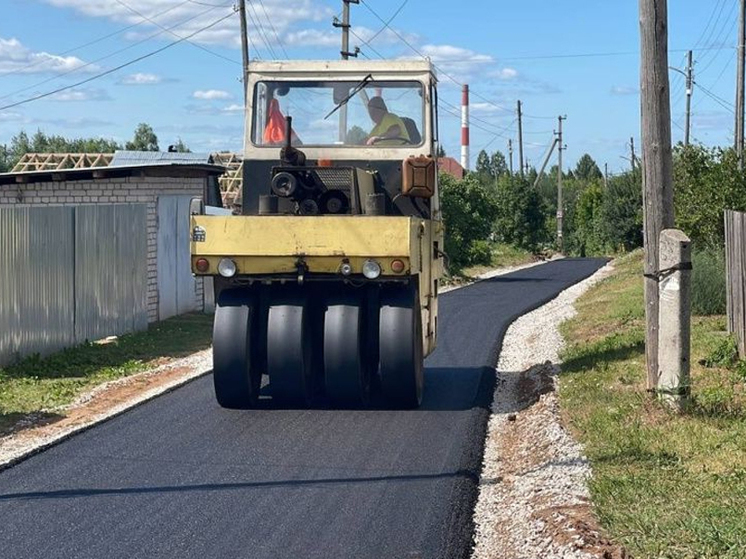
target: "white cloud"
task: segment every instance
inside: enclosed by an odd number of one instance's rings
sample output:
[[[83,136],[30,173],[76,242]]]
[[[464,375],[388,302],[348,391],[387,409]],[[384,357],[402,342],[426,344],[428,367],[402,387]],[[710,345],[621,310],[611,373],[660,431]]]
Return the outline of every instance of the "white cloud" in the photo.
[[[507,68],[502,68],[490,73],[490,77],[495,77],[502,80],[511,80],[517,78],[519,74],[517,70],[513,68],[505,67]]]
[[[155,85],[163,82],[163,78],[158,75],[150,73],[137,73],[125,76],[119,80],[119,83],[125,85]]]
[[[244,106],[239,104],[232,104],[227,106],[222,109],[222,112],[243,112],[244,110]]]
[[[48,98],[51,100],[65,102],[96,101],[110,100],[111,98],[108,93],[102,89],[70,89],[53,95]]]
[[[205,100],[222,100],[231,99],[232,95],[228,92],[223,90],[208,89],[210,90],[198,90],[193,93],[193,97],[196,99]]]
[[[616,85],[611,87],[611,94],[619,96],[631,95],[635,95],[639,93],[639,89],[634,87],[628,86],[620,86]]]
[[[446,74],[457,81],[466,82],[489,71],[496,62],[492,55],[481,54],[468,49],[451,45],[442,45],[426,44],[418,50],[436,65],[442,74]],[[401,58],[405,59],[420,58],[409,55]]]
[[[44,52],[34,52],[14,38],[4,39],[0,37],[0,74],[14,72],[29,73],[63,72],[78,69],[86,63],[82,60],[73,56],[60,56]],[[84,68],[89,72],[99,68],[93,65]]]
[[[225,8],[214,8],[212,4],[221,5],[220,1],[211,3],[187,2],[176,3],[172,0],[128,0],[126,4],[130,9],[123,4],[101,0],[43,0],[48,4],[58,7],[72,9],[86,16],[105,19],[126,24],[139,24],[142,31],[130,32],[124,36],[131,40],[137,40],[155,35],[169,40],[174,38],[173,32],[181,37],[189,35],[224,16],[231,13],[232,7],[227,1]],[[249,33],[253,38],[265,35],[275,48],[280,47],[274,31],[282,38],[299,25],[328,20],[335,12],[319,0],[299,0],[289,3],[285,0],[264,0],[259,4],[250,3],[247,7],[249,18]],[[239,48],[241,43],[237,16],[227,19],[193,37],[190,41],[208,45],[219,45],[231,48]],[[172,29],[172,33],[167,32],[136,14],[133,9],[162,26]],[[257,29],[255,23],[258,19],[262,29]],[[272,22],[273,30],[268,21]]]

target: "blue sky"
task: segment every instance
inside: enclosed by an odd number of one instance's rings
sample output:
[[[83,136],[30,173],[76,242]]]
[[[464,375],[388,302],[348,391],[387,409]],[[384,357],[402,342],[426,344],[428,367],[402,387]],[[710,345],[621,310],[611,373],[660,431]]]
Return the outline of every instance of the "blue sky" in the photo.
[[[472,160],[480,149],[507,151],[508,138],[516,139],[515,103],[522,99],[527,160],[538,166],[556,128],[558,114],[567,115],[565,126],[566,160],[571,166],[586,151],[613,173],[627,167],[628,143],[631,136],[639,146],[639,59],[638,2],[634,0],[525,0],[521,1],[365,0],[352,8],[353,43],[369,58],[431,57],[441,70],[441,131],[447,153],[459,157],[459,83],[469,83],[472,90]],[[239,150],[242,142],[239,18],[233,16],[165,51],[109,75],[51,97],[0,111],[0,143],[5,143],[21,129],[71,136],[102,136],[126,141],[139,121],[152,124],[163,148],[180,138],[194,151]],[[83,80],[167,45],[232,13],[231,0],[0,0],[3,16],[0,26],[0,107]],[[707,145],[729,145],[733,136],[737,0],[669,0],[670,65],[684,69],[686,49],[694,49],[696,85],[693,100],[693,138]],[[338,58],[339,31],[331,27],[331,19],[341,11],[341,0],[257,0],[248,3],[253,58]],[[671,72],[673,141],[683,138],[685,96],[682,75]],[[399,12],[386,29],[382,23]]]

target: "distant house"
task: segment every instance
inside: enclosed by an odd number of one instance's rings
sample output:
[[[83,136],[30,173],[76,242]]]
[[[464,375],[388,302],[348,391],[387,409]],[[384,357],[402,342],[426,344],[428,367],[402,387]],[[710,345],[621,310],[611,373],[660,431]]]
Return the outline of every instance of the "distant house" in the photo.
[[[439,171],[446,173],[457,179],[463,179],[465,172],[463,168],[457,160],[451,157],[442,157],[438,159],[438,165]]]

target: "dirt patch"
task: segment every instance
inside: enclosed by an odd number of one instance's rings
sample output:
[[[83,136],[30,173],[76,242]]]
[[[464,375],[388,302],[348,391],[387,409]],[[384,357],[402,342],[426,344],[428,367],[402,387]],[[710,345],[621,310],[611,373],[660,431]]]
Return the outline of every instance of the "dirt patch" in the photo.
[[[210,371],[212,362],[211,350],[205,350],[185,358],[171,360],[149,371],[104,384],[83,395],[72,404],[63,408],[43,411],[29,415],[18,421],[7,435],[0,438],[0,469],[7,467],[34,453],[38,452],[102,421],[118,415],[124,411],[184,384]]]

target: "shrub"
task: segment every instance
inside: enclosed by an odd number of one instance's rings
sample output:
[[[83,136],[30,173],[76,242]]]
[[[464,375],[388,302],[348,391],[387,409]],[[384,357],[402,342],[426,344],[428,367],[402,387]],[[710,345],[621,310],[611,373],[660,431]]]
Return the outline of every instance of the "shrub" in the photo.
[[[692,256],[693,265],[692,278],[692,312],[696,315],[706,316],[726,313],[726,283],[724,250],[720,247],[707,247],[702,249],[695,249]]]
[[[492,248],[489,242],[485,240],[475,240],[471,242],[468,253],[468,260],[471,265],[490,265],[492,262]]]
[[[497,208],[493,194],[473,175],[469,175],[460,181],[444,174],[440,179],[441,207],[446,228],[445,239],[445,251],[449,258],[449,265],[454,270],[473,264],[472,257],[483,258],[483,252],[478,248],[473,250],[473,242],[478,241],[487,241],[491,234]]]

